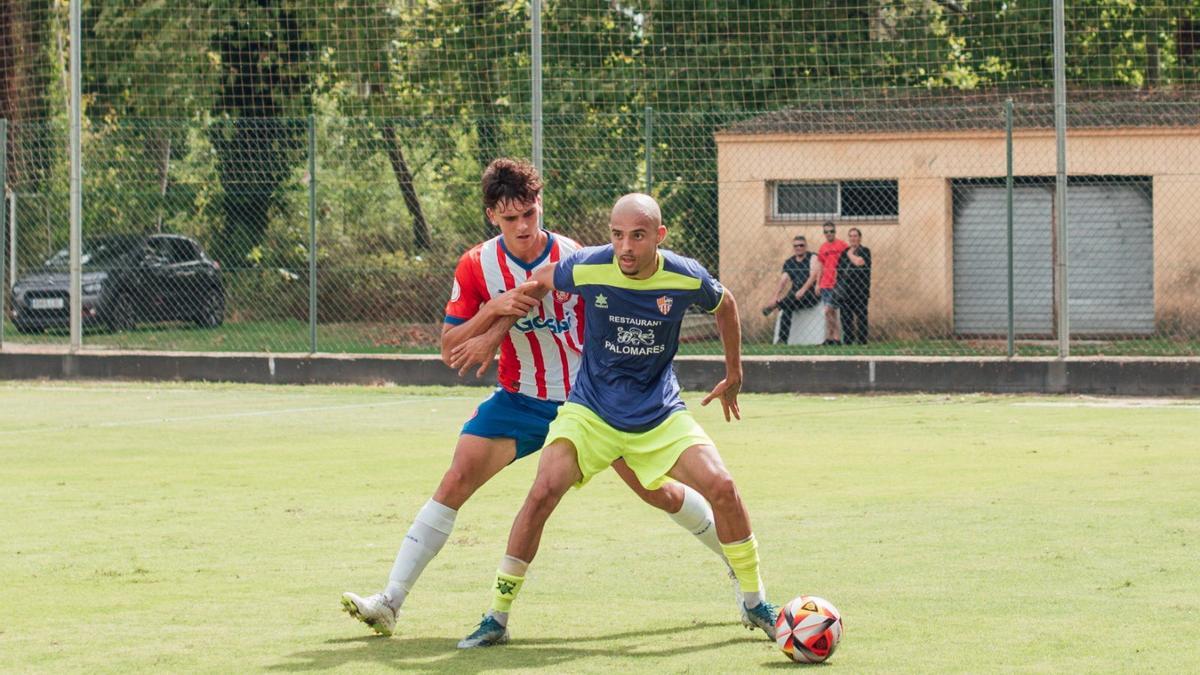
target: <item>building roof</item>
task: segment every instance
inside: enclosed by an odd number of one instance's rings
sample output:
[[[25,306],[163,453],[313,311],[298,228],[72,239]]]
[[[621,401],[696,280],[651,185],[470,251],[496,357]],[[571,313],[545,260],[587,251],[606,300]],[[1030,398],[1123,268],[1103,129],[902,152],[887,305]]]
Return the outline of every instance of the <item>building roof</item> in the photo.
[[[1054,127],[1054,108],[1052,91],[1036,90],[1008,94],[959,92],[918,95],[887,95],[866,99],[858,92],[851,100],[817,102],[812,105],[767,113],[726,127],[719,134],[826,134],[974,130],[1004,130],[1004,100],[1010,97],[1014,100],[1013,125],[1022,129]],[[1070,128],[1200,127],[1200,90],[1145,91],[1123,90],[1069,91],[1067,101],[1067,123]]]

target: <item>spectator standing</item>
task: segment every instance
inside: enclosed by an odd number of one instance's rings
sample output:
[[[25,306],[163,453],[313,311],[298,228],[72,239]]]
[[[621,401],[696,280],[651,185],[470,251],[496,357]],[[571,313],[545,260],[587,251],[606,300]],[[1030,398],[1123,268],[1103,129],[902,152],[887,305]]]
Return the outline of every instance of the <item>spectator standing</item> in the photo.
[[[839,338],[838,311],[838,306],[834,291],[836,285],[838,260],[843,252],[848,246],[847,242],[836,238],[836,225],[831,221],[826,221],[822,228],[826,241],[819,249],[818,258],[822,267],[819,284],[821,300],[825,310],[826,339],[823,344],[828,345],[842,344]]]
[[[762,309],[763,316],[768,316],[778,308],[781,313],[777,342],[785,344],[789,342],[793,310],[814,308],[820,301],[817,291],[817,283],[822,269],[816,255],[808,250],[805,236],[797,235],[793,241],[793,254],[784,261],[778,285],[772,303]]]
[[[848,232],[849,245],[839,259],[836,277],[836,296],[840,309],[843,344],[866,344],[868,339],[868,305],[870,293],[872,261],[870,248],[862,245],[862,232],[857,228],[851,228]]]

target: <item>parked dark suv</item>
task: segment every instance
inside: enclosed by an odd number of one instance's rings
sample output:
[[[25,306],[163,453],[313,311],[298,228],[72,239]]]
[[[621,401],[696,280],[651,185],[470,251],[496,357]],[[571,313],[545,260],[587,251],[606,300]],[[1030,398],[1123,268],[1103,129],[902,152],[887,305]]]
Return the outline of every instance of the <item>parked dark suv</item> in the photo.
[[[140,322],[170,320],[192,321],[203,327],[217,327],[223,322],[225,299],[219,264],[209,258],[194,240],[179,235],[155,234],[151,235],[118,235],[85,240],[81,249],[82,283],[82,313],[85,326],[100,325],[115,331],[132,329]],[[17,330],[22,333],[69,326],[69,252],[64,248],[47,260],[39,270],[20,277],[12,289],[12,319]]]

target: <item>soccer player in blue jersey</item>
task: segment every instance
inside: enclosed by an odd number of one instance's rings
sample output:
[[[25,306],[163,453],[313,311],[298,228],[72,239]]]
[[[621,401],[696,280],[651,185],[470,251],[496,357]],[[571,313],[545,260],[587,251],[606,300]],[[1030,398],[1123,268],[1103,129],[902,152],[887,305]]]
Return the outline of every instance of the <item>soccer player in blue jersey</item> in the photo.
[[[693,303],[715,315],[724,348],[726,375],[701,402],[720,401],[727,421],[741,416],[737,398],[742,381],[740,322],[734,298],[696,261],[658,248],[667,234],[657,202],[646,194],[628,194],[613,207],[610,224],[611,245],[581,249],[532,275],[544,291],[565,291],[583,296],[585,308],[583,356],[576,385],[550,425],[534,482],[515,521],[495,580],[492,606],[475,631],[459,643],[460,648],[484,647],[508,642],[508,613],[537,551],[545,523],[571,485],[580,487],[621,457],[646,489],[656,488],[674,479],[696,490],[712,505],[718,540],[740,584],[748,620],[774,640],[776,608],[767,602],[759,570],[757,543],[736,486],[713,443],[685,408],[672,367],[684,313]],[[460,355],[506,329],[503,319],[474,343],[461,345]],[[464,367],[491,357],[486,348],[471,356],[451,360]]]
[[[499,229],[501,234],[468,250],[460,259],[447,308],[442,340],[444,354],[488,329],[497,316],[511,317],[494,340],[502,348],[498,374],[499,386],[462,428],[449,468],[429,501],[419,511],[399,548],[384,590],[364,597],[350,591],[342,595],[342,609],[383,636],[393,634],[400,609],[425,569],[447,542],[459,511],[474,493],[507,465],[536,452],[543,446],[547,429],[574,382],[580,361],[579,326],[583,312],[580,297],[565,293],[533,298],[525,295],[527,277],[542,266],[580,249],[579,244],[540,228],[542,178],[529,163],[503,158],[494,161],[483,174],[481,184],[487,216]],[[722,554],[709,506],[697,492],[678,483],[647,491],[622,461],[613,468],[642,500],[668,513],[672,519],[718,555]]]

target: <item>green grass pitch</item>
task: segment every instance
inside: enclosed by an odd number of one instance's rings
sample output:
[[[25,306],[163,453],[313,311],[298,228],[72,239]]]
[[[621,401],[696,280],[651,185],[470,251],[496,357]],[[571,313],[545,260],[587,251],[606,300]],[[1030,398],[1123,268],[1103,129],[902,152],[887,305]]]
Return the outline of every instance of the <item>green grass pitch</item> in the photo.
[[[535,461],[518,462],[487,486],[463,510],[451,540],[410,597],[395,638],[378,638],[338,610],[341,591],[373,592],[381,586],[409,522],[442,475],[459,426],[486,390],[113,383],[0,383],[0,671],[91,672],[345,672],[406,671],[733,672],[794,667],[766,639],[739,626],[728,585],[714,556],[658,512],[643,505],[610,473],[568,496],[552,520],[512,618],[512,645],[460,654],[453,645],[477,622],[511,522],[535,470]],[[804,592],[830,598],[844,613],[846,637],[824,672],[1198,672],[1200,660],[1200,402],[1129,402],[1057,397],[933,396],[816,397],[743,396],[744,421],[728,425],[692,391],[685,398],[720,447],[751,511],[770,594],[777,603]]]

